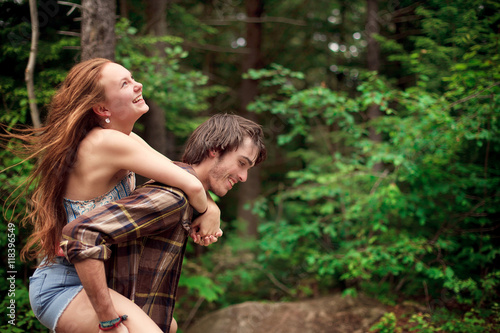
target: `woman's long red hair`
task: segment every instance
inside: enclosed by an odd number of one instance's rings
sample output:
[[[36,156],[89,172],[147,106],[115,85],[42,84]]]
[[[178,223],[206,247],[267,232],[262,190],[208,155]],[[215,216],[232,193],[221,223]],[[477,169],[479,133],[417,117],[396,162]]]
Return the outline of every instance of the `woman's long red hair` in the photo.
[[[63,201],[69,172],[73,168],[77,155],[79,145],[88,132],[99,125],[100,119],[93,111],[92,107],[105,100],[104,89],[100,83],[102,69],[105,64],[110,63],[109,59],[96,58],[79,63],[72,68],[50,103],[47,120],[42,128],[36,129],[20,129],[9,132],[8,137],[22,143],[15,150],[30,159],[36,158],[37,162],[32,173],[26,182],[26,189],[33,186],[34,190],[29,201],[28,212],[22,223],[33,225],[33,231],[21,253],[21,259],[28,260],[45,256],[47,262],[53,262],[61,239],[62,229],[67,222]]]

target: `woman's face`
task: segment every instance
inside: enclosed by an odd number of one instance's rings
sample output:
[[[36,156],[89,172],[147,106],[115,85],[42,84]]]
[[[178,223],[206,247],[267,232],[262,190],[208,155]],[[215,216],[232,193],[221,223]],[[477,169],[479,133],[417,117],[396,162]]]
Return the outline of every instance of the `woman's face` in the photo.
[[[144,100],[142,94],[142,84],[134,80],[131,74],[127,69],[120,65],[115,63],[109,63],[103,66],[101,77],[101,82],[104,87],[106,100],[102,105],[108,112],[109,116],[105,115],[110,119],[110,126],[118,129],[131,127],[136,122],[138,118],[149,110],[149,107]]]

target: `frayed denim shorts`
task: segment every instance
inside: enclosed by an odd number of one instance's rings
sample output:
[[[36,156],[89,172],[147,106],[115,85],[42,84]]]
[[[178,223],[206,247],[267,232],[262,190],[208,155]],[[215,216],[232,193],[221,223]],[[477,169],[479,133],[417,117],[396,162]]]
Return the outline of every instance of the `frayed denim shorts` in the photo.
[[[54,264],[37,268],[31,278],[30,276],[29,293],[31,306],[36,317],[42,324],[53,331],[55,330],[58,320],[65,309],[74,298],[83,288],[80,280],[74,266],[63,257],[57,257]]]

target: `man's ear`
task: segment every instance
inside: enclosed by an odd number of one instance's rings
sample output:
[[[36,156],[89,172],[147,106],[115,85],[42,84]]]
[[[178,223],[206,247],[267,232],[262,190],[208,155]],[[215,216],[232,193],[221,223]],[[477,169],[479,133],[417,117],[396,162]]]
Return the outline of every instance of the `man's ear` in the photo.
[[[219,151],[218,151],[214,149],[213,149],[209,151],[209,156],[212,157],[218,157],[219,155]]]
[[[99,116],[104,117],[108,117],[111,115],[108,109],[101,105],[95,105],[97,106],[93,106],[93,108],[92,108],[94,112],[95,113]]]

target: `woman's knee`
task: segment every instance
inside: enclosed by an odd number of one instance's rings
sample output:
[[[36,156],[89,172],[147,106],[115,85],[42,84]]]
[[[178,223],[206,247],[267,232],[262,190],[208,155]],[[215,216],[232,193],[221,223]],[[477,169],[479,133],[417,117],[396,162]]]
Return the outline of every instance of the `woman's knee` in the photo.
[[[89,332],[98,331],[98,318],[86,293],[83,289],[70,303],[59,320],[56,330],[57,333],[67,333]],[[115,291],[110,289],[110,295],[114,306],[119,315],[128,315],[128,319],[124,323],[130,333],[162,333],[158,326],[154,323],[148,315],[133,302]]]
[[[156,324],[143,310],[130,300],[115,291],[110,289],[110,294],[115,308],[117,312],[121,315],[126,314],[128,317],[124,324],[128,329],[130,333],[140,333],[144,332],[153,333],[163,333],[160,329]]]

